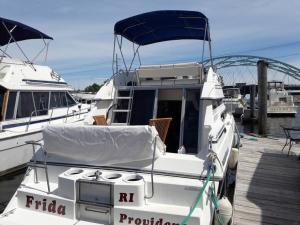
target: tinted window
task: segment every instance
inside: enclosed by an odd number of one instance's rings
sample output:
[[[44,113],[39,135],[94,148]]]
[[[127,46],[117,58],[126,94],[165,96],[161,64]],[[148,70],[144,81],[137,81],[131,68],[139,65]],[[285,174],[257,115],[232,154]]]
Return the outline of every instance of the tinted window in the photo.
[[[68,106],[67,103],[66,93],[64,92],[51,92],[50,108],[51,108],[67,107]]]
[[[33,93],[35,105],[37,111],[37,115],[47,115],[48,113],[49,94],[48,92],[35,92]]]
[[[14,111],[16,100],[16,98],[17,92],[10,92],[9,95],[7,106],[6,114],[6,118],[7,120],[9,119],[13,119],[14,115]]]
[[[60,106],[63,107],[67,107],[68,106],[66,97],[66,93],[64,92],[60,92]]]
[[[17,118],[30,117],[31,115],[31,114],[34,116],[36,114],[34,114],[31,113],[33,112],[35,111],[34,106],[32,92],[20,92],[19,100],[18,105],[17,114]]]
[[[76,101],[72,98],[68,92],[66,93],[67,101],[68,106],[71,106],[76,105]]]

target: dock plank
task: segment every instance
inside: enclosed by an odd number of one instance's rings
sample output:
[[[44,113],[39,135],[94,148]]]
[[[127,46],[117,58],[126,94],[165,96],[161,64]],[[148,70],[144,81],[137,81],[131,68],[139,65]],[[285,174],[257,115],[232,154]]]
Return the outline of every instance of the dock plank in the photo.
[[[281,149],[284,144],[285,139],[257,138],[257,141],[245,139],[242,139],[242,147],[239,154],[239,161],[237,169],[237,175],[234,199],[234,208],[233,225],[266,225],[275,224],[279,225],[284,224],[300,225],[300,162],[297,157],[300,152],[300,144],[296,144],[291,151],[291,155],[287,157],[287,149],[282,153]]]

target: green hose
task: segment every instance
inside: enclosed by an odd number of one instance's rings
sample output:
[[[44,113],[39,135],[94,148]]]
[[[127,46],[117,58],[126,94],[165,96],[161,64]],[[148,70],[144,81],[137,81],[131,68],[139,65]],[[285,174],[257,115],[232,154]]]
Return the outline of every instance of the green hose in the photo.
[[[207,185],[210,180],[213,170],[211,167],[208,172],[207,177],[204,183],[204,186],[200,189],[198,194],[194,203],[190,209],[190,210],[187,216],[185,216],[183,220],[178,224],[180,225],[184,225],[190,218],[195,209],[199,203],[205,190]]]
[[[217,200],[215,196],[215,192],[214,188],[211,188],[210,191],[210,196],[214,206],[216,210],[216,215],[219,222],[219,224],[224,225],[224,220],[223,216],[219,214],[219,208]]]

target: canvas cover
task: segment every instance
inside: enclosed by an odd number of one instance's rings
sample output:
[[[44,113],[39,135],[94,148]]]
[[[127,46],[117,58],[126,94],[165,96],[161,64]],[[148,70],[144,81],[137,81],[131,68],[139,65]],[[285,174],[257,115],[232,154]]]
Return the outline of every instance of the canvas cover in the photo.
[[[165,146],[159,137],[155,127],[147,126],[98,126],[76,125],[51,125],[43,129],[44,147],[48,154],[48,159],[55,158],[60,162],[77,163],[91,165],[107,165],[152,159],[155,146],[155,137],[156,139],[156,158],[162,155],[165,151]]]

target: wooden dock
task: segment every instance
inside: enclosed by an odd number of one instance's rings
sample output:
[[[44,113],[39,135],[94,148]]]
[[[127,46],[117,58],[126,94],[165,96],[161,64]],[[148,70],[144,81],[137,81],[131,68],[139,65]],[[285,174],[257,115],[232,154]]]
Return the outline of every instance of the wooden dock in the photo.
[[[240,150],[237,172],[236,184],[234,200],[234,206],[233,225],[268,225],[272,224],[281,225],[300,225],[300,160],[297,159],[300,152],[300,143],[294,146],[289,157],[287,157],[287,147],[283,154],[280,150],[284,144],[285,140],[283,139],[257,138],[257,141],[247,138],[243,138],[242,141],[243,146]]]

